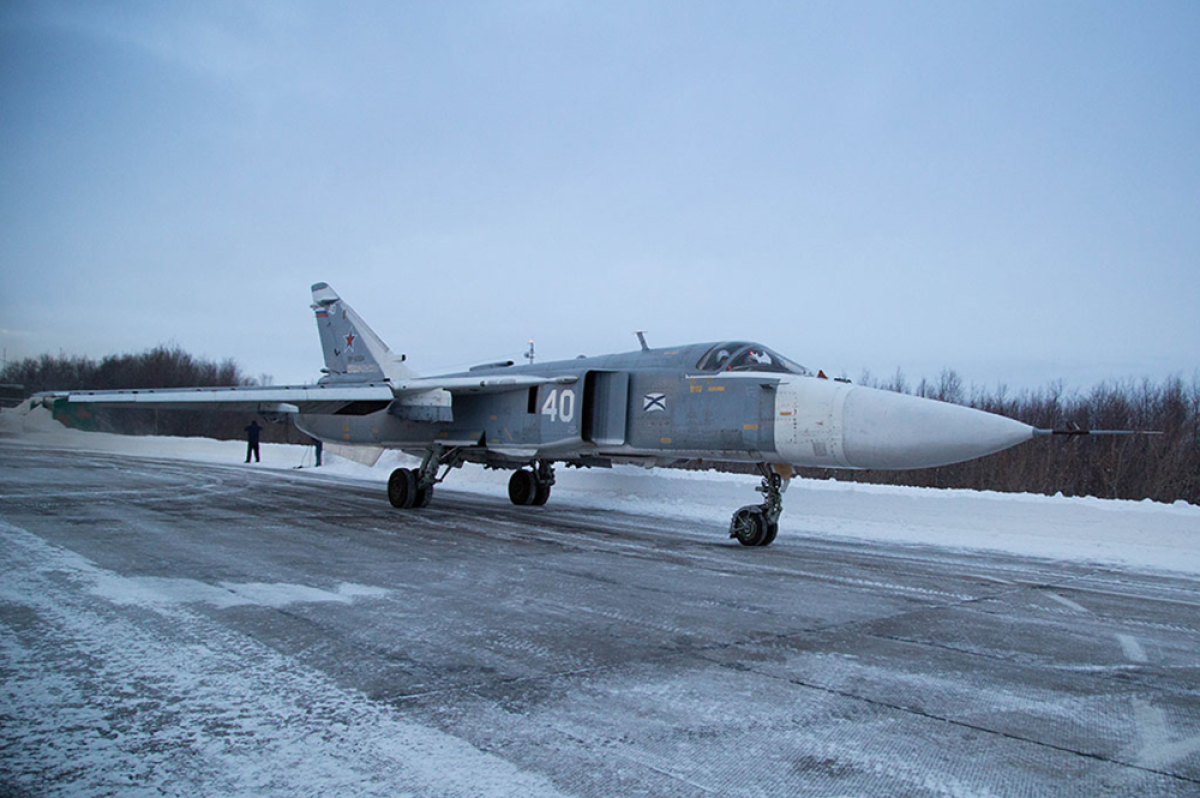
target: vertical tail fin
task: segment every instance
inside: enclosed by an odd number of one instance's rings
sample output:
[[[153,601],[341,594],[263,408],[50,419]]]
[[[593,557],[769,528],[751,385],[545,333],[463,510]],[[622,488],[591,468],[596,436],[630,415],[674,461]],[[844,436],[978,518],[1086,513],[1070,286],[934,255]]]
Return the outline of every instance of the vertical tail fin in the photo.
[[[403,362],[403,357],[393,354],[389,348],[355,311],[325,282],[312,285],[313,304],[322,348],[325,360],[326,382],[359,382],[402,379],[416,376]]]

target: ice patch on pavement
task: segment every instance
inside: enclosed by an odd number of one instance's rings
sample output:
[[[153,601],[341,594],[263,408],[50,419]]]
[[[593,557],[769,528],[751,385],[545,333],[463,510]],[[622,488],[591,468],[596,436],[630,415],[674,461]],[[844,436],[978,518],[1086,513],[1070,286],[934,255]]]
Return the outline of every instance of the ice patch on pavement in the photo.
[[[1045,591],[1045,596],[1074,611],[1085,613],[1090,611],[1087,608],[1065,597],[1049,591]]]
[[[1127,634],[1117,633],[1115,636],[1122,649],[1124,655],[1130,662],[1139,663],[1148,663],[1148,658],[1144,649],[1136,638]]]
[[[1124,754],[1131,757],[1139,766],[1149,768],[1165,768],[1200,751],[1200,735],[1188,737],[1179,737],[1169,728],[1165,711],[1139,698],[1132,699],[1134,714],[1141,738],[1138,744],[1127,749]]]
[[[387,595],[387,589],[344,582],[332,591],[299,584],[279,583],[246,583],[220,582],[215,585],[192,579],[160,577],[126,577],[110,572],[102,572],[97,575],[91,593],[117,604],[150,606],[165,604],[204,603],[220,608],[251,605],[280,608],[294,604],[331,602],[347,604],[359,598],[377,598]]]

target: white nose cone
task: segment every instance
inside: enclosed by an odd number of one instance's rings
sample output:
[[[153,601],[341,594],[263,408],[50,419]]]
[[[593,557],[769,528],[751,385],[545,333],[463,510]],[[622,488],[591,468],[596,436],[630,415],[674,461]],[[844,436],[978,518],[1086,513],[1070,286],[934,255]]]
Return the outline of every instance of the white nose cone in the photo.
[[[856,387],[847,394],[844,409],[844,458],[852,467],[866,469],[910,469],[941,466],[977,458],[1003,450],[1030,439],[1035,428],[1009,418],[953,404],[881,390]]]

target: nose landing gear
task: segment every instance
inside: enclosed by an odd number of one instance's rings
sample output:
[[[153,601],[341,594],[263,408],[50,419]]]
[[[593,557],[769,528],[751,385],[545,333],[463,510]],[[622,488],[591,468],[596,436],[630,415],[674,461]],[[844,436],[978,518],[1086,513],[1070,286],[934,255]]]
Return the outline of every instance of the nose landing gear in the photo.
[[[775,539],[778,532],[778,521],[782,511],[782,494],[787,484],[779,473],[769,470],[764,466],[759,466],[763,473],[762,485],[755,490],[764,494],[763,504],[745,506],[737,510],[733,515],[730,526],[730,538],[735,539],[744,546],[769,546]]]

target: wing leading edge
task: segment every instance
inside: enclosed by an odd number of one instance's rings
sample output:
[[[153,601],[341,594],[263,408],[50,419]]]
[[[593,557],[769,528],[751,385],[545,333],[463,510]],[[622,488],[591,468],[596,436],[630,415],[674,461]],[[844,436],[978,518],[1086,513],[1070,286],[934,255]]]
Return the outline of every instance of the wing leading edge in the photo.
[[[363,402],[382,410],[395,398],[391,387],[384,383],[362,383],[358,384],[328,385],[210,387],[48,392],[37,394],[35,398],[102,405],[109,407],[141,407],[177,410],[207,410],[331,414],[342,413]]]
[[[384,409],[396,399],[407,400],[421,395],[444,391],[451,394],[497,393],[549,384],[569,384],[578,381],[576,376],[549,377],[454,377],[405,380],[395,387],[386,382],[356,383],[319,383],[306,385],[169,388],[42,392],[34,397],[46,401],[64,400],[70,403],[87,403],[116,408],[150,407],[173,410],[206,410],[318,414],[360,414]]]

